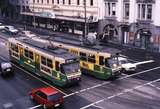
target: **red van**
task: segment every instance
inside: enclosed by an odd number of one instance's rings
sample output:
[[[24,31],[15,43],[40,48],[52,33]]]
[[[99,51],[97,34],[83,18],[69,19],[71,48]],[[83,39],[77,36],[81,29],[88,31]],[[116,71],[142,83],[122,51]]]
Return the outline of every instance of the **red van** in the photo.
[[[63,106],[64,101],[63,94],[61,93],[56,89],[52,87],[47,87],[43,88],[33,89],[30,93],[31,100],[32,99],[36,101],[36,102],[43,105],[44,109],[48,108],[61,107]]]

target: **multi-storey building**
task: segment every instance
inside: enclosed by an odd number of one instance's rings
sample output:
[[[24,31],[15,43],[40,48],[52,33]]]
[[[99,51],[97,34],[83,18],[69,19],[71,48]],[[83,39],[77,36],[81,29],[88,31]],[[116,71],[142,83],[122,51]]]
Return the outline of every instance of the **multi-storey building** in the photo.
[[[49,27],[53,28],[53,30],[70,32],[75,33],[82,34],[84,33],[85,17],[85,13],[86,11],[87,32],[97,32],[100,39],[104,41],[108,41],[123,44],[129,44],[137,47],[144,48],[151,48],[155,47],[159,48],[160,42],[160,21],[158,12],[160,11],[160,0],[21,0],[17,0],[17,9],[23,17],[25,19],[31,24],[35,24],[38,26],[44,26],[41,24],[45,24],[45,27]],[[85,1],[87,2],[85,6]]]

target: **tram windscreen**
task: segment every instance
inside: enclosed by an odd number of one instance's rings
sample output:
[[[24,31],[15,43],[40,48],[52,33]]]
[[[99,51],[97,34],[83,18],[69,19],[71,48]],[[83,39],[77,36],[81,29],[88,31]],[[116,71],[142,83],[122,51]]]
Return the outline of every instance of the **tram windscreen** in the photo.
[[[118,66],[119,62],[117,58],[115,57],[116,58],[112,58],[108,60],[108,64],[110,64],[107,66],[111,66],[109,67],[114,68]]]
[[[79,61],[77,62],[68,63],[63,65],[62,64],[62,69],[64,73],[68,74],[71,73],[78,72],[78,71],[80,68]]]

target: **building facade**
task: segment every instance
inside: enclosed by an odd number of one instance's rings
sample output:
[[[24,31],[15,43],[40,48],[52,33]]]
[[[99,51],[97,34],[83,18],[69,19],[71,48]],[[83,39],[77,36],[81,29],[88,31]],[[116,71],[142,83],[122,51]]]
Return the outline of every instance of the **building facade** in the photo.
[[[105,42],[109,42],[121,44],[125,44],[133,46],[144,49],[149,49],[157,51],[160,51],[160,21],[158,12],[160,11],[160,0],[17,0],[13,2],[16,3],[17,10],[20,14],[20,16],[28,22],[37,26],[51,28],[55,31],[62,31],[79,34],[84,34],[85,16],[85,11],[86,13],[87,32],[97,32],[99,39]]]

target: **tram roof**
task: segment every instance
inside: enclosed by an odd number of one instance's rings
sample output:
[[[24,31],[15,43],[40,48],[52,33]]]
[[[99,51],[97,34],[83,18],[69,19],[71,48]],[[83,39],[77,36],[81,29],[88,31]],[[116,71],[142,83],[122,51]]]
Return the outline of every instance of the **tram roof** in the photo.
[[[29,46],[31,46],[42,51],[42,52],[47,53],[50,55],[52,55],[56,57],[56,56],[59,57],[63,58],[67,60],[67,59],[71,59],[76,58],[76,56],[68,52],[67,50],[60,48],[49,46],[49,42],[47,45],[47,43],[43,43],[32,39],[27,37],[19,37],[21,38],[16,38],[16,40],[17,40],[28,45]]]
[[[116,55],[116,54],[121,52],[121,50],[108,46],[98,45],[91,46],[87,45],[80,44],[82,43],[79,41],[77,41],[73,40],[75,41],[67,40],[62,39],[64,40],[60,39],[58,39],[59,37],[56,39],[54,36],[49,39],[53,41],[53,42],[57,42],[61,43],[68,44],[71,46],[80,47],[82,49],[84,49],[88,51],[89,52],[97,52],[103,54],[104,53],[108,53],[112,55]],[[44,36],[43,38],[45,39]]]

